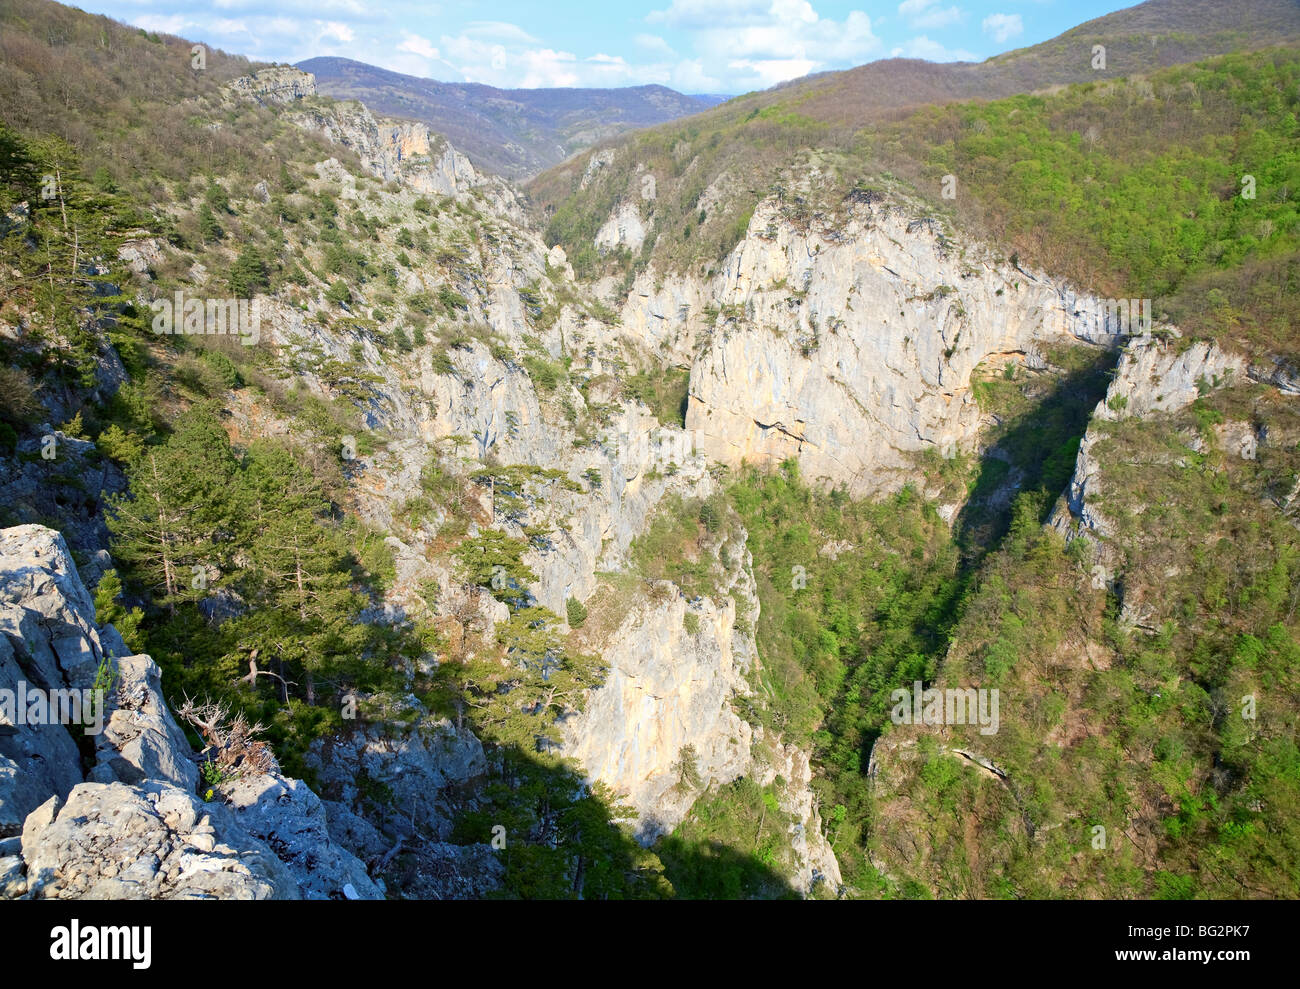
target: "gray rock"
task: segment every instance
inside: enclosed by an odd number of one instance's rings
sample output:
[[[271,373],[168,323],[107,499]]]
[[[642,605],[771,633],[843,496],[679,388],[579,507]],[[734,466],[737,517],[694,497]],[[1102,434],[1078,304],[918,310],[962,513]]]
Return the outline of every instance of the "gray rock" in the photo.
[[[106,655],[112,657],[124,657],[130,655],[131,651],[118,631],[112,624],[107,624],[99,628],[101,643]]]
[[[266,845],[250,837],[221,805],[203,804],[198,797],[162,782],[133,787],[120,783],[86,783],[75,787],[58,816],[51,818],[44,808],[30,819],[23,841],[29,896],[40,899],[297,899],[300,891],[292,873]]]
[[[239,824],[251,835],[267,843],[287,866],[298,883],[305,899],[342,899],[344,886],[350,884],[361,899],[382,899],[383,895],[369,877],[363,864],[351,853],[331,841],[325,809],[319,797],[301,781],[269,774],[239,779],[221,786],[218,791],[220,798]]]
[[[489,845],[480,844],[463,846],[441,843],[430,843],[418,847],[414,855],[414,872],[404,885],[407,895],[422,899],[480,899],[501,886],[505,873],[505,865]]]
[[[387,789],[383,808],[368,807],[380,829],[395,835],[411,834],[414,827],[445,838],[451,827],[439,794],[450,785],[463,784],[483,774],[487,767],[482,745],[469,730],[458,730],[448,720],[427,718],[407,728],[376,724],[348,735],[316,743],[307,759],[325,793],[358,811],[364,802],[355,782],[363,777]]]
[[[161,693],[160,670],[149,656],[120,657],[116,662],[119,678],[116,693],[116,704],[98,744],[98,779],[103,782],[103,766],[111,770],[112,778],[132,784],[150,780],[165,781],[191,792],[195,791],[199,782],[198,770],[191,756],[191,748],[184,734],[171,715]]]
[[[323,801],[330,838],[365,862],[379,858],[388,851],[393,842],[387,838],[369,821],[355,813],[346,804],[336,801]]]
[[[27,891],[27,887],[25,866],[21,856],[11,855],[0,858],[0,900],[7,899],[16,899],[24,895]]]
[[[292,67],[282,66],[273,66],[235,80],[226,87],[226,93],[237,99],[265,105],[289,103],[317,95],[317,85],[314,75]]]
[[[62,798],[54,796],[28,815],[24,822],[21,837],[21,842],[24,858],[29,859],[34,853],[40,835],[56,818],[63,804]]]
[[[1032,359],[1043,343],[1086,341],[1109,345],[1118,339],[1102,300],[1077,296],[1065,284],[1019,271],[982,245],[962,243],[930,219],[915,220],[916,203],[863,205],[832,230],[810,229],[785,219],[780,202],[771,198],[756,209],[746,235],[711,279],[649,271],[639,277],[622,308],[623,327],[647,346],[692,369],[686,425],[701,450],[721,463],[777,463],[794,456],[804,477],[816,482],[847,485],[857,495],[896,489],[906,482],[912,453],[934,448],[947,456],[976,442],[981,418],[971,388],[972,371],[985,359]]]

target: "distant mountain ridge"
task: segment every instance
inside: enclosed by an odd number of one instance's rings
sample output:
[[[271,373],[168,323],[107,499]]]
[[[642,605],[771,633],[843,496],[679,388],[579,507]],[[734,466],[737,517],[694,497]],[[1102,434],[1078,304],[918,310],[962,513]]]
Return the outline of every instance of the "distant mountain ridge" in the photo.
[[[1164,68],[1230,53],[1300,43],[1300,0],[1151,0],[1098,17],[1039,44],[1010,51],[981,62],[936,62],[892,57],[845,70],[819,73],[734,98],[700,114],[686,124],[670,121],[644,133],[620,135],[537,176],[525,188],[547,226],[547,242],[560,244],[581,274],[624,272],[638,253],[638,263],[657,262],[661,268],[703,263],[705,270],[729,251],[744,233],[749,210],[781,181],[782,169],[815,147],[823,170],[834,169],[829,157],[840,156],[839,169],[859,167],[873,133],[928,106],[1003,99],[1020,94],[1046,94],[1069,85],[1143,78]],[[642,239],[620,253],[596,243],[600,230],[642,230]],[[652,204],[639,194],[642,172],[655,174],[658,195]],[[689,172],[680,174],[672,159],[693,162]],[[644,248],[644,230],[655,228],[652,246]]]
[[[346,58],[318,57],[297,63],[297,67],[315,75],[320,94],[342,99],[359,99],[378,113],[420,120],[447,137],[479,166],[512,179],[526,179],[596,143],[632,129],[659,124],[708,109],[727,98],[720,96],[689,96],[659,85],[603,89],[560,88],[507,90],[475,83],[444,82],[402,74]]]

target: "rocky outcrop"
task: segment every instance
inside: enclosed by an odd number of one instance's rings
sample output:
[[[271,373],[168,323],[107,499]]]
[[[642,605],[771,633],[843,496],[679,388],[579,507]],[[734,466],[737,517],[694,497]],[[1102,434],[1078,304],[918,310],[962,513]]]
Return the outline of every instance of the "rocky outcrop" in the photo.
[[[473,194],[483,198],[494,210],[524,224],[524,207],[519,194],[504,180],[478,172],[467,157],[421,123],[377,118],[360,102],[343,102],[295,109],[289,117],[292,122],[356,153],[367,172],[386,181],[396,182],[420,194],[459,197]]]
[[[566,753],[576,757],[589,774],[623,795],[639,814],[638,837],[647,843],[672,830],[694,803],[698,791],[682,785],[674,766],[688,746],[695,750],[698,770],[704,785],[729,782],[749,770],[753,729],[730,708],[731,697],[749,692],[744,676],[752,660],[752,643],[736,648],[734,600],[720,605],[709,599],[691,605],[672,584],[657,585],[662,600],[646,600],[632,608],[601,654],[610,669],[604,686],[590,693],[584,710],[566,728]],[[684,623],[689,612],[696,619],[691,632]]]
[[[22,853],[26,864],[25,897],[42,899],[298,899],[300,887],[289,869],[267,845],[251,837],[220,804],[204,804],[196,795],[158,781],[140,785],[83,783],[75,787],[61,806],[56,796],[30,816],[23,832]]]
[[[239,778],[220,787],[220,799],[239,826],[249,835],[267,845],[287,868],[305,899],[345,898],[350,899],[381,899],[383,894],[369,876],[362,862],[331,839],[326,811],[319,797],[303,782],[271,773]]]
[[[609,217],[596,234],[595,243],[597,248],[605,251],[623,248],[635,252],[640,250],[645,241],[650,229],[650,223],[642,218],[636,205],[630,202],[623,202]]]
[[[0,530],[0,842],[22,834],[19,870],[12,850],[0,847],[0,895],[46,898],[379,898],[383,895],[354,856],[331,841],[322,802],[304,784],[273,772],[237,778],[208,791],[209,802],[196,795],[200,776],[187,740],[162,697],[159,667],[146,655],[129,656],[115,628],[95,625],[95,608],[60,534],[43,526],[27,525]]]
[[[161,672],[149,656],[121,656],[113,661],[117,674],[113,708],[97,745],[97,763],[88,778],[107,783],[116,780],[134,784],[150,781],[164,781],[193,793],[199,784],[199,772],[191,757],[188,741],[166,707],[161,691]]]
[[[648,345],[674,360],[693,358],[687,423],[702,452],[723,463],[773,463],[796,457],[806,478],[847,485],[854,494],[870,494],[902,486],[913,454],[930,448],[949,455],[976,442],[981,416],[971,391],[971,372],[991,356],[1033,355],[1043,344],[1075,342],[1113,343],[1120,328],[1102,300],[1078,296],[1067,285],[1013,266],[978,244],[961,242],[909,204],[858,203],[835,225],[817,229],[788,219],[775,199],[756,208],[746,236],[709,281],[680,276],[657,281],[652,273],[640,277],[623,309],[624,324]]]
[[[782,781],[778,791],[778,802],[781,809],[793,818],[788,838],[796,867],[789,880],[798,892],[808,896],[818,892],[820,886],[837,895],[842,885],[842,878],[838,862],[824,832],[819,807],[812,788],[813,771],[809,755],[800,747],[773,739],[763,756],[751,770],[760,786],[769,786]],[[762,741],[765,733],[760,729],[756,733]]]
[[[485,774],[487,766],[482,744],[469,730],[458,729],[447,720],[425,716],[409,727],[399,728],[399,721],[372,724],[351,734],[316,743],[308,759],[325,794],[356,812],[378,790],[385,795],[372,816],[387,836],[387,845],[396,839],[424,835],[440,841],[449,837],[453,822],[442,792],[450,787],[463,785]],[[359,834],[364,844],[369,835]]]
[[[69,713],[79,720],[104,716],[104,709],[85,711],[73,691],[90,691],[104,657],[92,601],[80,579],[61,535],[42,526],[28,525],[0,530],[0,690],[7,703],[0,710],[0,763],[0,838],[19,833],[27,816],[54,796],[65,797],[83,778],[80,744],[89,743],[95,724],[66,726],[48,715],[52,691],[68,698]]]
[[[609,671],[604,685],[589,693],[583,710],[565,725],[565,754],[576,758],[592,779],[600,780],[637,812],[636,837],[648,845],[677,826],[707,789],[749,775],[762,787],[781,779],[780,806],[795,820],[788,838],[796,866],[789,879],[798,890],[809,894],[821,881],[840,886],[839,864],[824,837],[817,803],[810,786],[812,773],[808,755],[794,744],[786,744],[738,715],[735,701],[753,696],[749,679],[760,659],[751,629],[760,609],[745,530],[737,528],[719,554],[733,562],[717,594],[690,600],[673,584],[660,581],[619,604],[627,613],[600,651]],[[688,752],[694,754],[695,780],[681,768]]]
[[[1081,442],[1064,505],[1052,515],[1051,525],[1071,537],[1084,531],[1101,538],[1109,534],[1109,525],[1096,503],[1101,492],[1101,464],[1095,453],[1096,444],[1102,439],[1105,423],[1156,413],[1172,413],[1189,405],[1202,395],[1247,379],[1245,361],[1209,342],[1187,344],[1146,336],[1131,340],[1124,352],[1103,401],[1095,408],[1089,426]]]
[[[248,76],[237,78],[225,88],[225,92],[235,99],[257,103],[261,105],[290,103],[318,95],[315,75],[289,66],[277,66],[261,70]]]
[[[18,440],[12,457],[0,453],[0,526],[38,518],[58,527],[71,550],[86,563],[81,574],[87,585],[94,588],[105,566],[96,557],[108,548],[109,534],[104,518],[106,497],[126,490],[125,475],[88,441],[66,435],[46,424],[36,427],[35,435]],[[50,404],[58,406],[59,402],[51,397]]]

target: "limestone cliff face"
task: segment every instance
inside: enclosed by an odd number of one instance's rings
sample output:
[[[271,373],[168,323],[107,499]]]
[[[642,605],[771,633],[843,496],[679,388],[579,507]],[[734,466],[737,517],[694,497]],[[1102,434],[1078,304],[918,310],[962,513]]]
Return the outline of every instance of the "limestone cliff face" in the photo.
[[[1102,300],[1076,295],[1068,286],[1000,261],[988,249],[947,236],[936,222],[903,205],[854,203],[844,221],[826,229],[808,229],[787,219],[774,199],[756,209],[746,236],[707,283],[683,277],[657,284],[649,274],[638,281],[623,311],[625,325],[651,347],[679,361],[694,352],[687,423],[703,453],[726,464],[799,459],[804,474],[867,495],[904,484],[910,454],[932,448],[946,454],[974,443],[981,417],[970,390],[971,373],[981,361],[1000,354],[1024,354],[1046,344],[1082,340],[1110,344],[1118,334]]]
[[[743,774],[749,764],[753,729],[730,709],[732,695],[749,693],[743,675],[750,660],[733,635],[734,601],[722,607],[707,599],[693,608],[673,585],[659,585],[660,601],[652,597],[633,606],[601,655],[611,668],[605,685],[591,693],[584,711],[568,725],[568,749],[593,776],[625,794],[640,816],[639,835],[648,842],[677,826],[699,793],[681,785],[673,768],[686,746],[694,746],[701,776],[706,783],[726,783]],[[693,635],[683,623],[690,612],[700,624]]]
[[[495,208],[523,223],[523,205],[518,193],[504,180],[478,172],[467,157],[420,122],[376,118],[366,106],[356,102],[331,103],[295,107],[290,118],[295,123],[355,152],[368,172],[386,181],[398,181],[418,193],[446,196],[466,196],[473,193],[491,202]]]
[[[373,191],[402,213],[427,193],[454,197],[489,234],[461,247],[455,264],[401,272],[403,292],[436,296],[446,286],[466,299],[451,321],[464,324],[464,340],[437,359],[428,347],[402,353],[383,347],[380,337],[338,326],[319,298],[301,306],[279,297],[263,299],[261,339],[287,357],[298,382],[324,397],[337,395],[328,367],[351,366],[367,378],[366,425],[384,437],[379,449],[347,463],[354,512],[386,533],[396,561],[396,581],[369,618],[395,622],[432,610],[436,619],[468,607],[480,612],[487,636],[506,608],[485,593],[459,586],[439,537],[445,512],[409,526],[402,508],[421,493],[420,472],[436,453],[503,465],[533,465],[563,472],[570,484],[546,483],[545,506],[529,512],[529,524],[548,523],[554,536],[525,557],[538,578],[532,589],[539,602],[561,616],[570,597],[587,603],[600,593],[604,574],[628,571],[632,544],[667,497],[707,498],[719,488],[690,431],[660,424],[644,406],[601,389],[631,364],[644,365],[646,346],[663,353],[654,334],[598,321],[588,287],[576,284],[562,252],[551,251],[523,221],[517,197],[503,182],[476,174],[463,157],[420,125],[378,120],[362,106],[301,99],[284,110],[291,121],[355,152],[365,172],[392,184],[376,191],[336,158],[317,163],[316,174],[336,187],[338,200],[359,209]],[[727,585],[714,597],[689,602],[670,584],[633,594],[599,648],[611,675],[565,728],[565,748],[589,774],[627,796],[638,812],[640,833],[648,841],[679,824],[703,790],[682,789],[672,768],[687,745],[696,749],[705,786],[751,775],[764,785],[782,777],[781,804],[798,823],[788,837],[797,861],[790,880],[806,891],[818,880],[839,881],[838,867],[822,836],[806,753],[749,725],[734,709],[759,658],[749,624],[739,619],[738,607],[753,621],[758,604],[742,529],[729,547]],[[376,729],[322,742],[311,755],[323,787],[329,836],[361,858],[380,859],[402,841],[421,849],[422,872],[451,876],[433,892],[464,891],[458,862],[466,856],[483,865],[483,848],[429,850],[450,834],[449,813],[439,793],[482,774],[483,750],[474,736],[419,713],[412,732]],[[290,427],[247,395],[233,395],[232,426],[241,437],[285,433]],[[316,806],[291,786],[242,787],[236,802],[254,807],[269,793],[319,824]],[[394,792],[394,812],[381,820],[363,805],[355,781],[363,773]],[[528,357],[566,362],[568,373],[556,388],[543,390],[526,368]],[[645,233],[636,206],[629,206],[612,233],[623,247]],[[469,532],[489,523],[521,536],[517,522],[494,519],[485,495]],[[255,813],[242,813],[251,834],[274,844],[280,831]],[[475,891],[490,889],[496,873],[485,865]],[[559,314],[543,322],[537,319],[536,305],[553,305]],[[382,243],[372,249],[379,265],[397,250]],[[370,286],[356,285],[356,302],[364,307]],[[449,455],[454,437],[468,441]]]
[[[689,745],[695,752],[702,786],[729,782],[750,770],[755,730],[732,709],[732,699],[751,694],[746,677],[757,662],[752,634],[737,627],[737,605],[756,616],[759,607],[742,529],[726,549],[734,563],[717,595],[689,601],[674,584],[664,581],[641,587],[626,596],[622,619],[603,646],[601,657],[610,667],[605,685],[591,693],[584,711],[567,724],[566,747],[594,777],[606,783],[638,810],[640,836],[647,842],[674,828],[689,810],[700,790],[685,784],[674,768]]]
[[[1246,381],[1249,370],[1241,357],[1224,351],[1213,343],[1198,342],[1184,347],[1177,342],[1145,336],[1134,339],[1126,346],[1104,400],[1098,404],[1081,444],[1066,498],[1065,511],[1058,511],[1051,520],[1054,526],[1071,534],[1088,530],[1095,536],[1107,536],[1110,527],[1095,501],[1101,493],[1101,465],[1094,452],[1100,437],[1099,425],[1151,413],[1169,413],[1184,408],[1206,392]]]
[[[0,898],[381,898],[361,862],[330,839],[322,802],[302,783],[274,772],[238,779],[208,802],[198,796],[199,772],[188,743],[161,694],[158,668],[148,656],[131,656],[113,626],[96,626],[94,606],[60,534],[37,524],[0,529],[0,690],[10,705],[0,729]],[[91,691],[104,670],[113,670],[114,684],[100,694],[102,720],[82,717],[72,725],[50,715],[53,692]],[[15,698],[40,693],[42,717],[16,716]]]
[[[251,75],[238,78],[226,87],[226,92],[234,98],[258,103],[262,105],[290,103],[317,95],[316,76],[289,66],[277,66],[261,70]]]
[[[841,880],[838,864],[824,837],[818,807],[810,786],[812,774],[808,755],[738,716],[733,701],[752,694],[747,676],[760,661],[752,633],[737,621],[738,609],[757,619],[759,604],[743,529],[725,549],[736,563],[729,573],[725,597],[688,600],[675,585],[662,581],[638,592],[629,603],[625,616],[600,653],[610,670],[604,686],[590,693],[584,710],[567,724],[565,752],[577,758],[592,778],[602,781],[637,811],[639,840],[649,843],[679,825],[705,789],[749,775],[762,787],[781,777],[785,782],[779,805],[795,819],[788,839],[796,861],[791,883],[802,892],[810,892],[819,881],[838,886]],[[679,767],[688,748],[695,753],[698,785],[685,779]]]
[[[610,250],[622,247],[634,252],[640,250],[649,232],[650,224],[642,218],[635,204],[626,202],[619,206],[597,233],[595,243],[598,248]]]

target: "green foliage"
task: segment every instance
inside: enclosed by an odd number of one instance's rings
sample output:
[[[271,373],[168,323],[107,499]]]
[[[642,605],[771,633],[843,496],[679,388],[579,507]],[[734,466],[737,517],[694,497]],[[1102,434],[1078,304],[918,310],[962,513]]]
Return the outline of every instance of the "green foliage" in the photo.
[[[652,580],[667,580],[677,584],[687,597],[717,596],[724,579],[724,566],[719,557],[719,550],[729,534],[720,520],[712,530],[701,521],[701,514],[716,513],[719,520],[728,507],[718,501],[706,512],[700,499],[685,499],[675,493],[662,500],[646,531],[633,541],[630,556],[639,573]]]
[[[646,405],[662,424],[684,427],[688,399],[689,371],[668,366],[656,366],[650,370],[629,376],[623,383],[627,396]]]
[[[457,311],[467,311],[469,307],[469,301],[465,296],[455,291],[450,286],[444,285],[439,288],[437,295],[437,300],[449,315],[455,315]]]
[[[151,653],[163,668],[170,697],[209,695],[231,701],[254,720],[267,720],[282,758],[291,766],[314,737],[340,727],[332,697],[345,685],[374,689],[391,681],[389,632],[357,619],[370,600],[356,589],[367,581],[359,561],[367,558],[365,546],[354,549],[349,528],[338,525],[319,468],[309,468],[292,448],[268,441],[253,442],[241,460],[234,457],[227,436],[209,410],[195,406],[163,442],[139,446],[126,464],[130,495],[110,499],[112,550],[132,586],[146,593],[145,609],[120,606],[121,584],[114,570],[105,574],[95,594],[98,618],[113,622],[134,651]],[[239,605],[225,622],[210,625],[197,609],[198,602],[225,598]],[[247,672],[250,656],[275,673],[238,691],[231,688]],[[385,552],[391,570],[391,554],[378,538],[369,543]],[[373,573],[380,564],[372,559],[364,568]]]
[[[583,603],[577,599],[571,597],[566,600],[566,608],[568,624],[573,628],[580,628],[585,622],[588,616],[587,610]]]
[[[523,356],[522,363],[534,385],[543,392],[554,392],[566,375],[564,369],[560,364],[538,354],[530,353]]]
[[[232,292],[238,297],[251,298],[258,290],[267,289],[269,282],[266,265],[260,251],[252,244],[243,247],[232,266],[229,279]]]
[[[134,655],[144,652],[144,638],[140,627],[144,617],[143,611],[137,607],[128,608],[122,602],[122,583],[115,569],[110,569],[103,573],[93,595],[96,612],[96,623],[101,626],[112,624]]]
[[[1142,80],[1072,86],[1049,97],[1035,95],[924,110],[867,141],[887,166],[927,187],[945,172],[961,175],[965,192],[958,203],[963,218],[997,232],[1004,247],[1108,296],[1154,298],[1187,332],[1251,337],[1255,343],[1296,353],[1289,331],[1297,306],[1282,296],[1297,264],[1295,232],[1300,213],[1293,191],[1300,180],[1296,94],[1300,76],[1300,52],[1278,50],[1228,55],[1202,63],[1163,69]],[[1246,175],[1254,179],[1256,198],[1244,196]],[[1146,92],[1161,92],[1162,99],[1146,99]]]
[[[744,776],[734,782],[715,789],[697,799],[686,820],[672,834],[660,840],[654,848],[663,863],[665,874],[681,899],[793,899],[797,896],[780,874],[791,865],[784,839],[791,822],[788,816],[773,806],[776,795]],[[679,757],[677,773],[684,771],[683,760]]]
[[[351,292],[347,284],[344,280],[340,279],[332,283],[326,293],[326,300],[336,305],[345,305],[351,302],[352,298]]]

